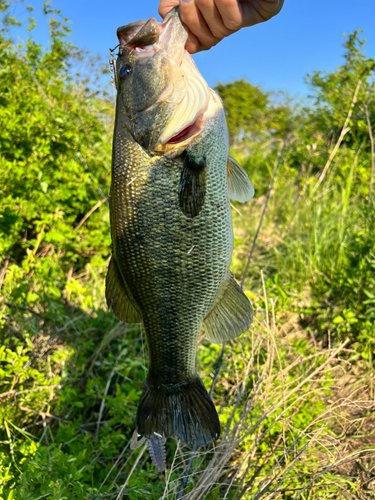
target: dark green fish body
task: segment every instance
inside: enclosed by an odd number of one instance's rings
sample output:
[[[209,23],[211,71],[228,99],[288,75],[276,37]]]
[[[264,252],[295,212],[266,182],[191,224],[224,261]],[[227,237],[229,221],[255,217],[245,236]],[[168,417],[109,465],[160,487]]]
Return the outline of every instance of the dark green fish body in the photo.
[[[212,91],[204,89],[201,110],[195,111],[188,107],[179,116],[176,110],[186,94],[187,83],[183,82],[185,93],[176,83],[172,89],[165,86],[172,80],[178,80],[170,63],[171,56],[156,48],[151,57],[138,60],[133,38],[138,38],[137,44],[142,44],[142,30],[147,42],[160,43],[161,35],[169,37],[168,44],[178,35],[184,59],[183,45],[186,35],[179,21],[178,12],[174,10],[161,26],[152,20],[120,29],[120,55],[117,63],[118,74],[135,80],[122,89],[121,77],[119,83],[114,137],[111,194],[111,223],[113,254],[107,278],[106,300],[119,319],[128,322],[143,322],[150,358],[149,371],[138,409],[136,426],[139,434],[149,439],[175,435],[185,442],[203,445],[217,439],[221,430],[216,410],[196,372],[195,362],[198,337],[204,320],[206,324],[208,337],[215,342],[235,337],[247,329],[252,321],[251,307],[229,270],[233,245],[233,236],[229,201],[228,172],[232,172],[233,194],[243,190],[245,198],[251,197],[251,185],[246,175],[234,161],[228,162],[229,149],[226,123],[220,100]],[[137,94],[137,74],[152,101],[132,99],[141,111],[132,109],[131,94]],[[148,82],[142,71],[152,62],[158,67],[156,82]],[[172,129],[166,132],[172,120],[185,122]],[[167,84],[159,81],[166,76]],[[159,97],[168,94],[166,100]]]

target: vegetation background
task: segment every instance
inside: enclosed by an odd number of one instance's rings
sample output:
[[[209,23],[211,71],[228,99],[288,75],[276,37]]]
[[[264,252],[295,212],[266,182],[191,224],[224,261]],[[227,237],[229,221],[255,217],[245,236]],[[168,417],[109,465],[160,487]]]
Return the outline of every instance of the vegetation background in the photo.
[[[375,201],[374,188],[375,61],[363,55],[364,39],[359,31],[346,37],[344,63],[332,73],[315,72],[307,77],[312,97],[306,104],[279,92],[268,92],[243,80],[216,86],[225,106],[233,154],[247,170],[256,190],[256,199],[245,206],[233,205],[235,244],[232,269],[252,301],[256,315],[253,328],[241,338],[227,345],[213,393],[222,425],[222,439],[215,447],[193,451],[172,440],[168,444],[168,472],[159,478],[144,447],[131,452],[128,446],[133,430],[136,408],[147,369],[147,352],[140,326],[119,323],[105,308],[104,281],[111,252],[107,196],[110,180],[111,137],[114,113],[113,93],[100,85],[107,66],[68,42],[69,22],[47,3],[44,10],[50,26],[50,45],[44,48],[33,39],[34,21],[29,18],[29,39],[22,45],[12,37],[20,22],[12,16],[12,1],[0,0],[1,25],[0,30],[0,253],[0,499],[9,500],[124,498],[134,499],[183,498],[272,499],[375,498],[375,424],[374,411],[375,299]],[[198,351],[198,366],[207,387],[212,382],[221,349],[202,338]],[[245,269],[261,216],[268,203],[247,273]]]

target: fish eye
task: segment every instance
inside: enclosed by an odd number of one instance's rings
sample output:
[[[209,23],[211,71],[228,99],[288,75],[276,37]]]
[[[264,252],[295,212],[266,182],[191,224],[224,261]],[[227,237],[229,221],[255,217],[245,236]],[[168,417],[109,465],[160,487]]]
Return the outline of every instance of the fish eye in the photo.
[[[119,71],[119,78],[122,80],[124,80],[128,78],[131,73],[131,67],[128,65],[123,65]]]

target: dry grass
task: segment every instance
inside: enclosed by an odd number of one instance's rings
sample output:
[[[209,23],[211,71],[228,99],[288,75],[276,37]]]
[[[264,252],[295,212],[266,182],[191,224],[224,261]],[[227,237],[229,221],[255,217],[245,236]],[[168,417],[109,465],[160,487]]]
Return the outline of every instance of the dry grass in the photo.
[[[219,442],[211,448],[191,451],[179,442],[166,476],[163,499],[201,500],[207,498],[239,499],[303,498],[311,500],[326,498],[373,498],[366,495],[375,484],[373,396],[373,385],[367,383],[362,373],[357,375],[347,359],[351,353],[343,344],[336,348],[324,349],[312,341],[301,355],[295,347],[297,341],[304,338],[304,333],[295,329],[297,324],[292,320],[281,327],[276,326],[274,303],[266,300],[268,306],[261,316],[260,311],[250,332],[228,346],[225,355],[225,366],[216,383],[222,394],[215,395],[224,428]],[[181,481],[185,473],[187,486],[181,490]],[[313,409],[321,402],[322,412]],[[316,415],[309,415],[309,404]],[[363,430],[364,438],[358,437]]]

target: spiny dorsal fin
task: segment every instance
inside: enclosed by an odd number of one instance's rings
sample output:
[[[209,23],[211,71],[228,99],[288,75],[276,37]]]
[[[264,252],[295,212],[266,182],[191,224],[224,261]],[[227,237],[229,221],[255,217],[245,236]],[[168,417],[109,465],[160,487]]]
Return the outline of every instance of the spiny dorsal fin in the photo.
[[[136,310],[133,299],[130,292],[127,288],[125,283],[122,277],[114,257],[112,257],[110,262],[106,279],[106,289],[105,294],[108,307],[112,309],[116,317],[120,320],[126,323],[138,323],[142,322],[142,316],[140,312]]]
[[[233,275],[228,269],[228,277],[221,290],[210,313],[205,319],[206,336],[212,343],[220,343],[235,338],[246,331],[252,323],[253,313],[251,305],[248,299],[240,287],[235,280]]]
[[[229,156],[228,161],[227,169],[228,181],[228,187],[229,195],[230,199],[243,203],[249,201],[253,198],[254,194],[254,188],[247,174],[244,170],[235,159]]]
[[[187,217],[193,218],[197,216],[200,212],[204,203],[206,190],[205,171],[206,162],[204,157],[197,157],[187,151],[182,170],[178,191],[180,208]]]

